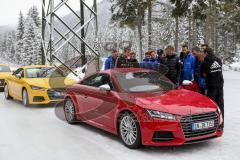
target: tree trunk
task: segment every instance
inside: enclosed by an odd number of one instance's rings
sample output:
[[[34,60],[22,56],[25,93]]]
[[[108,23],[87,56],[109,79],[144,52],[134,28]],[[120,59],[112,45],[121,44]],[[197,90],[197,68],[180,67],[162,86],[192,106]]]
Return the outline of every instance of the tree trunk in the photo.
[[[225,32],[224,37],[224,51],[222,55],[217,55],[220,56],[220,59],[221,57],[224,64],[227,56],[228,55],[224,55],[228,53],[227,52],[228,44],[227,46],[228,38],[228,34],[229,33]]]
[[[179,41],[179,17],[177,17],[179,16],[175,17],[176,26],[175,31],[175,39],[174,44],[175,48],[175,52],[178,53]]]
[[[138,25],[138,47],[139,53],[138,51],[139,55],[138,54],[139,61],[142,61],[143,57],[142,42],[142,25],[140,22]]]
[[[138,6],[137,15],[138,15],[137,19],[137,23],[138,39],[138,51],[139,49],[138,56],[140,62],[143,58],[142,59],[143,55],[143,51],[142,46],[143,46],[142,41],[142,25],[144,20],[143,16],[144,17],[142,14],[142,6],[140,5]]]
[[[152,50],[152,0],[148,0],[148,50]]]
[[[214,51],[217,51],[216,46],[216,36],[217,38],[216,31],[216,22],[217,18],[216,9],[216,5],[211,3],[207,12],[206,25],[206,43],[212,48],[213,48]]]
[[[191,12],[189,12],[188,21],[188,47],[191,48],[192,48],[192,16]]]
[[[193,47],[197,46],[198,42],[198,38],[197,33],[198,35],[197,26],[197,20],[193,18],[195,17],[192,16],[192,47]]]

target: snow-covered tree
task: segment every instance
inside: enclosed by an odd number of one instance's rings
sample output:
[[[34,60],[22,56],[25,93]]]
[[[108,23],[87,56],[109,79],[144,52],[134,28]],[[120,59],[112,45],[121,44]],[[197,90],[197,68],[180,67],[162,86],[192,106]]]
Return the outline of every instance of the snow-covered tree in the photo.
[[[32,18],[36,26],[36,27],[40,27],[41,25],[41,23],[39,15],[38,8],[36,6],[32,6],[29,10],[27,16]]]
[[[13,30],[11,33],[10,31],[7,35],[6,46],[6,52],[5,59],[6,57],[9,61],[13,62],[14,61],[15,51],[15,33]]]
[[[25,28],[23,38],[23,46],[24,50],[22,58],[22,63],[26,65],[37,64],[39,64],[41,61],[41,56],[40,52],[41,40],[39,29],[37,28],[33,19],[31,18],[33,17],[28,17],[26,20],[25,24]]]
[[[1,48],[2,58],[6,58],[7,56],[6,57],[7,53],[6,54],[7,50],[7,34],[4,34],[2,40],[1,44]]]
[[[23,44],[23,38],[25,27],[24,17],[22,13],[23,12],[20,12],[18,22],[18,24],[16,32],[16,47],[15,62],[19,64],[21,64],[22,60],[21,62],[21,56],[22,56],[24,51]]]

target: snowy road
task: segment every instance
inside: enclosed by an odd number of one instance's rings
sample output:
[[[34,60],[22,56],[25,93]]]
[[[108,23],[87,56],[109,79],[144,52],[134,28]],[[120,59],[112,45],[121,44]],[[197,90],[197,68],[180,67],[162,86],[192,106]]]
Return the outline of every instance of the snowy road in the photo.
[[[188,160],[198,159],[223,160],[237,160],[240,149],[240,73],[234,72],[227,72],[225,75],[225,107],[226,113],[225,132],[224,137],[203,143],[178,147],[145,147],[139,150],[130,150],[123,146],[118,138],[101,130],[85,125],[78,125],[72,126],[57,118],[54,107],[50,106],[36,106],[29,108],[23,107],[20,102],[12,101],[6,101],[2,93],[0,93],[0,160],[68,160],[134,160],[165,160],[169,159]],[[59,109],[57,109],[57,113],[59,113]]]

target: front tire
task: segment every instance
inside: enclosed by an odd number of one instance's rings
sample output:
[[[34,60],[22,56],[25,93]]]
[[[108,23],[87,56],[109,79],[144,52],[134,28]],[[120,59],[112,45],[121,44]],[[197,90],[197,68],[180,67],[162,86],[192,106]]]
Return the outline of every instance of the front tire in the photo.
[[[11,100],[12,98],[9,93],[9,90],[7,84],[4,86],[4,93],[5,97],[7,100]]]
[[[77,119],[75,106],[71,99],[69,98],[67,98],[64,103],[64,112],[66,120],[69,124],[74,124],[78,123],[78,120]]]
[[[29,97],[28,93],[26,89],[24,89],[22,94],[22,98],[23,104],[26,108],[27,107],[29,106]]]
[[[125,113],[121,116],[119,124],[119,130],[120,136],[125,146],[131,149],[136,149],[141,147],[141,133],[139,124],[136,117],[135,117],[133,113],[127,113],[129,112]]]

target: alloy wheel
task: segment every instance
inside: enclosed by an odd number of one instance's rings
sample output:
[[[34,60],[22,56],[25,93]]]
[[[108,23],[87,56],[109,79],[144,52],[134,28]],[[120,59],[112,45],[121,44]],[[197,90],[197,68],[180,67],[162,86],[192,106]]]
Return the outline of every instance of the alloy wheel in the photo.
[[[125,144],[129,145],[130,146],[134,144],[136,142],[138,133],[136,132],[138,132],[137,127],[137,125],[135,121],[130,115],[127,115],[123,117],[120,123],[120,132],[123,140]]]
[[[71,123],[74,121],[75,117],[75,108],[73,102],[71,100],[67,100],[65,104],[65,105],[64,109],[65,107],[65,112],[66,120]]]
[[[28,94],[26,90],[24,90],[23,93],[23,102],[24,106],[27,106],[28,104]]]
[[[9,93],[7,85],[6,84],[4,88],[4,92],[5,98],[7,98],[8,100],[9,94]]]

